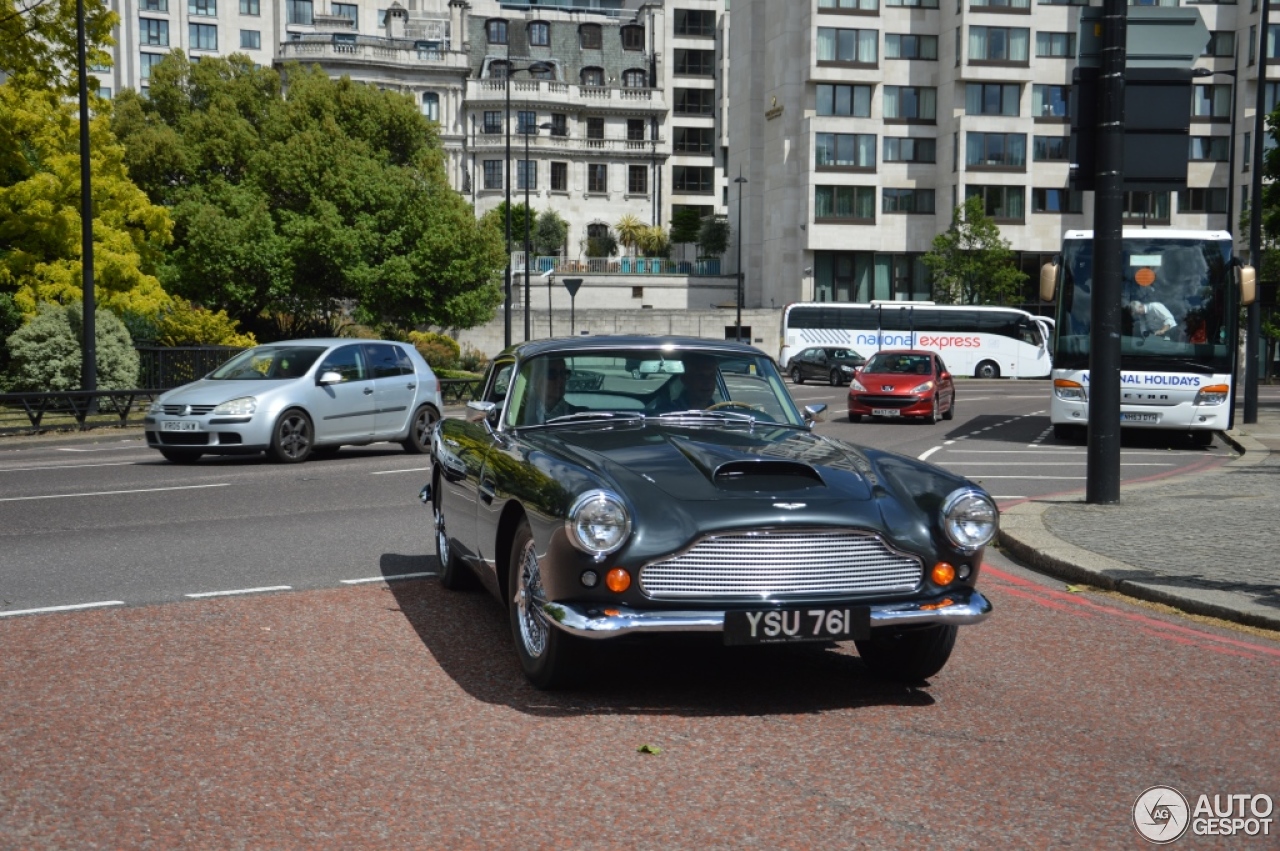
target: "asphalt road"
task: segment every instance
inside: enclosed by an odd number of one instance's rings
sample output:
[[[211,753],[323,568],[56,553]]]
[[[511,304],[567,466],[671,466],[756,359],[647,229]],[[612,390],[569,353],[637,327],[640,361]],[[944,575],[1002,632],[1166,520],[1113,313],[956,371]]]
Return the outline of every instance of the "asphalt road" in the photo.
[[[591,688],[563,694],[536,693],[522,680],[502,608],[481,593],[446,593],[431,577],[395,579],[434,571],[424,509],[416,501],[424,464],[395,447],[357,449],[293,468],[234,458],[174,468],[132,441],[80,441],[0,446],[0,614],[34,606],[119,601],[123,604],[0,620],[0,848],[561,848],[1138,847],[1133,804],[1152,785],[1170,785],[1185,796],[1280,795],[1280,750],[1273,746],[1280,641],[1072,590],[988,552],[981,585],[997,609],[990,621],[963,630],[948,668],[921,687],[890,686],[870,677],[850,646],[730,649],[709,641],[612,647],[600,654]],[[989,408],[969,387],[956,420],[933,426],[822,424],[944,463],[967,464],[971,448],[1024,452],[1047,427],[1032,398],[1018,399],[1027,383],[994,385]],[[1007,469],[988,458],[975,477],[1010,483],[1007,497],[1067,488],[1036,454]],[[1266,837],[1184,837],[1184,847],[1274,847],[1275,814]],[[1175,465],[1203,459],[1204,449],[1164,446]],[[1009,468],[1029,478],[994,479]]]

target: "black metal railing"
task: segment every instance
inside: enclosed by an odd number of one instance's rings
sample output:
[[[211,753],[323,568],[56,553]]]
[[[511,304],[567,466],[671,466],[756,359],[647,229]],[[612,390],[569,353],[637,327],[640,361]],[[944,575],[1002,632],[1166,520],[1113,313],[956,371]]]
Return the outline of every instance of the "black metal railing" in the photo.
[[[217,368],[244,349],[240,347],[224,346],[201,346],[181,347],[147,346],[135,346],[139,356],[140,364],[138,382],[140,386],[156,388],[173,388],[200,378]]]

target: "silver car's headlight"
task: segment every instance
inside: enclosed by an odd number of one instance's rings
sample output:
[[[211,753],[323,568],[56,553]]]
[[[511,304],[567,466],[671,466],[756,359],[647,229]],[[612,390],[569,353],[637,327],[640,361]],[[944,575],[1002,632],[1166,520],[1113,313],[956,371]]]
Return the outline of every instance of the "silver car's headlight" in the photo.
[[[219,416],[250,416],[256,411],[256,397],[242,397],[222,403],[213,409],[212,415]]]
[[[601,556],[614,552],[626,542],[631,530],[631,518],[621,498],[610,492],[602,490],[592,490],[581,495],[573,505],[566,520],[566,526],[569,538],[576,547],[592,555]]]
[[[987,545],[994,537],[998,527],[998,509],[988,496],[978,491],[966,488],[953,492],[945,501],[942,508],[942,522],[946,535],[958,549],[972,551]]]
[[[148,413],[154,415],[163,413],[164,404],[160,397],[152,402],[148,410]]]

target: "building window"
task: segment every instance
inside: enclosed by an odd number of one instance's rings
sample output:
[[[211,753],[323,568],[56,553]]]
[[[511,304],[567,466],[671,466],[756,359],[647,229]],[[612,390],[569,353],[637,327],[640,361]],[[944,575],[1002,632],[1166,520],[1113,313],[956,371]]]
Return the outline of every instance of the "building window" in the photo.
[[[588,185],[587,188],[589,193],[607,193],[608,189],[607,172],[607,164],[597,163],[588,163],[587,168]]]
[[[826,27],[817,27],[817,62],[831,62],[873,64],[878,61],[878,30],[841,29]]]
[[[552,126],[550,132],[551,136],[565,137],[568,135],[566,114],[561,113],[556,113],[551,116],[552,120],[551,122]]]
[[[1231,87],[1228,83],[1218,85],[1193,85],[1193,104],[1192,115],[1197,118],[1226,121],[1230,119],[1231,101]]]
[[[875,187],[865,186],[820,186],[815,187],[815,204],[814,208],[815,220],[824,220],[841,219],[853,221],[875,222]]]
[[[422,113],[429,121],[439,122],[439,95],[434,92],[424,92],[422,96]]]
[[[1122,213],[1122,219],[1134,221],[1159,222],[1168,222],[1170,218],[1170,193],[1166,191],[1132,191],[1124,193]]]
[[[1036,35],[1036,56],[1042,58],[1075,58],[1076,53],[1075,46],[1075,33],[1038,31]]]
[[[526,110],[518,110],[516,114],[517,120],[516,130],[515,131],[517,135],[525,135],[523,134],[537,135],[537,115],[536,111]]]
[[[628,193],[635,195],[648,195],[648,175],[649,167],[642,165],[630,165],[628,168]]]
[[[516,189],[533,191],[537,190],[537,173],[536,162],[531,160],[516,160],[517,170],[517,180]]]
[[[936,163],[936,139],[925,139],[886,137],[883,141],[883,162],[901,162]]]
[[[489,44],[508,44],[508,22],[503,19],[491,19],[485,23],[486,39]]]
[[[563,192],[567,191],[568,162],[552,162],[550,165],[550,188],[552,191]]]
[[[673,192],[692,194],[713,194],[715,169],[711,166],[672,166],[672,184]]]
[[[929,87],[912,87],[884,86],[883,118],[887,121],[933,123],[936,119],[936,89]]]
[[[256,50],[261,49],[261,44],[260,31],[240,30],[240,45],[241,49],[245,49]]]
[[[164,54],[159,54],[143,52],[140,55],[140,74],[142,79],[149,79],[153,67],[158,64],[164,58]]]
[[[639,89],[640,88],[648,88],[647,73],[641,69],[628,69],[622,73],[622,84],[623,88]]]
[[[713,37],[715,33],[715,10],[675,9],[674,36],[696,36]]]
[[[916,8],[935,9],[939,8],[938,0],[885,0],[884,6],[889,7],[907,7]]]
[[[580,72],[580,83],[584,86],[603,87],[605,84],[604,72],[602,68],[596,67],[585,67]]]
[[[865,302],[873,300],[919,301],[933,298],[928,269],[921,260],[922,254],[894,254],[865,251],[815,251],[813,270],[816,301]]]
[[[602,49],[602,27],[598,24],[583,24],[579,26],[580,49],[592,49],[597,50]]]
[[[304,25],[313,25],[313,5],[312,0],[286,0],[287,24]]]
[[[1211,33],[1203,55],[1214,57],[1229,57],[1234,56],[1235,34],[1231,31],[1218,31]]]
[[[854,134],[816,133],[815,138],[815,168],[850,167],[873,169],[876,163],[876,136],[872,134]]]
[[[647,122],[645,119],[627,119],[626,128],[626,140],[632,142],[645,140],[645,129]]]
[[[881,211],[887,213],[935,213],[935,190],[918,188],[883,188],[882,193],[882,202]]]
[[[707,154],[712,153],[714,140],[714,128],[696,128],[675,126],[673,130],[673,152],[689,154]]]
[[[528,43],[532,46],[549,46],[549,33],[550,27],[548,22],[542,21],[532,21],[527,26],[527,33]]]
[[[169,43],[169,32],[168,21],[156,19],[140,18],[140,28],[139,35],[140,43],[144,45],[167,47]]]
[[[1181,213],[1202,213],[1219,214],[1227,212],[1227,190],[1223,188],[1193,188],[1178,191],[1178,208]]]
[[[1069,137],[1059,136],[1034,136],[1033,141],[1033,161],[1069,161]]]
[[[217,26],[212,24],[201,24],[191,23],[189,27],[189,39],[191,49],[197,50],[214,51],[218,50]]]
[[[870,117],[872,95],[874,87],[870,85],[822,84],[817,84],[816,98],[817,115],[826,116]]]
[[[1088,0],[1037,0],[1038,5],[1076,6],[1085,6],[1089,5]]]
[[[168,12],[168,0],[142,0],[139,8],[143,11]]]
[[[715,63],[715,51],[686,49],[677,48],[674,52],[674,66],[673,73],[678,76],[691,76],[710,77],[714,75]]]
[[[1025,168],[1026,162],[1025,150],[1026,136],[1022,134],[1012,134],[969,132],[966,135],[966,166],[981,166]]]
[[[1266,45],[1265,58],[1269,60],[1280,58],[1280,39],[1276,38],[1280,35],[1280,24],[1268,24]]]
[[[711,89],[700,89],[676,88],[673,109],[674,114],[681,115],[699,115],[710,116],[714,114],[715,108],[715,91]]]
[[[966,115],[998,115],[1015,116],[1019,115],[1020,86],[1016,84],[1002,84],[968,83],[966,87]]]
[[[1191,136],[1190,141],[1190,147],[1189,160],[1204,161],[1227,162],[1229,158],[1229,150],[1230,138],[1225,136]]]
[[[643,51],[645,46],[645,31],[643,27],[634,25],[620,27],[621,40],[623,49],[629,51]]]
[[[885,34],[885,58],[890,59],[909,59],[936,60],[938,56],[938,39],[935,35],[891,34]]]
[[[985,215],[996,219],[1020,222],[1025,219],[1025,189],[1020,186],[994,186],[970,185],[965,187],[965,200],[976,196],[982,198]]]
[[[483,163],[483,188],[487,190],[495,190],[503,188],[503,160],[485,160]]]
[[[1078,214],[1083,212],[1083,193],[1062,188],[1032,188],[1032,213]]]
[[[188,11],[190,15],[209,16],[217,16],[217,4],[216,0],[188,0]]]
[[[486,135],[504,134],[504,113],[500,111],[492,110],[483,112],[482,132]]]
[[[875,11],[877,8],[876,0],[819,0],[818,6],[819,10],[868,11]]]
[[[1069,101],[1070,87],[1063,85],[1034,85],[1032,92],[1032,117],[1047,117],[1065,120],[1069,118]]]
[[[587,117],[586,122],[588,139],[600,140],[604,140],[604,129],[605,123],[603,117]]]
[[[1025,28],[1017,28],[969,26],[969,62],[1012,63],[1029,64],[1028,46],[1030,30]]]

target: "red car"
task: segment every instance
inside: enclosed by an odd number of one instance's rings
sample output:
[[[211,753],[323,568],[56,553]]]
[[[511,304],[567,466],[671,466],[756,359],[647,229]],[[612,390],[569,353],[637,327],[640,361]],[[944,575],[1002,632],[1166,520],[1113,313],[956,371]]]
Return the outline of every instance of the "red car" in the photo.
[[[931,351],[911,350],[882,350],[874,355],[853,377],[848,394],[848,414],[851,422],[860,422],[863,416],[892,417],[923,417],[930,425],[940,418],[948,420],[954,417],[955,395],[953,379],[939,355]]]

